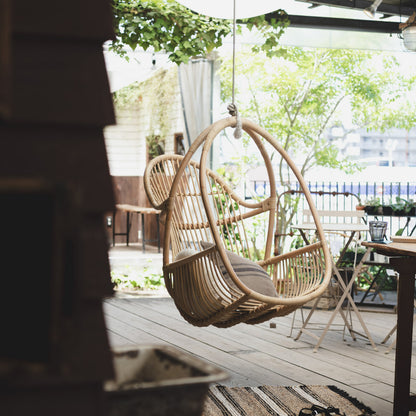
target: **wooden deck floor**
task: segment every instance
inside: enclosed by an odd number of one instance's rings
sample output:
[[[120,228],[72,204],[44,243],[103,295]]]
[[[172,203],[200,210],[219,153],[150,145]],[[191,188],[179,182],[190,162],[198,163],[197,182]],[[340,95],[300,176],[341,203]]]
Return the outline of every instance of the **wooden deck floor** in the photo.
[[[270,321],[276,323],[276,328],[271,328],[269,323],[252,326],[241,324],[229,329],[219,329],[214,327],[200,328],[193,327],[184,320],[177,311],[171,299],[166,297],[133,297],[125,298],[115,297],[104,302],[104,308],[111,346],[134,344],[169,344],[193,354],[226,370],[231,377],[223,384],[235,386],[314,384],[335,385],[362,401],[376,411],[378,416],[392,416],[392,411],[395,350],[386,355],[387,346],[380,343],[395,323],[396,315],[389,313],[364,312],[363,317],[378,348],[375,352],[365,339],[354,341],[347,335],[343,341],[343,332],[340,326],[335,326],[326,336],[320,349],[314,354],[313,347],[315,340],[304,334],[298,342],[289,337],[292,315]],[[315,323],[328,321],[331,311],[317,311],[313,318]],[[412,392],[416,387],[416,379],[412,378]],[[359,324],[354,321],[354,329],[360,329]],[[300,318],[299,311],[295,317]]]
[[[343,327],[334,325],[325,338],[318,352],[312,352],[316,341],[305,334],[297,341],[289,337],[293,314],[270,321],[276,324],[276,328],[270,328],[270,322],[254,326],[241,324],[229,329],[219,329],[214,327],[196,328],[187,323],[179,314],[169,297],[114,297],[103,302],[111,346],[135,344],[169,344],[213,363],[227,371],[231,377],[222,384],[237,386],[314,384],[335,385],[362,401],[376,411],[378,416],[392,416],[395,350],[385,355],[389,344],[385,346],[380,343],[395,324],[396,316],[388,309],[383,310],[391,313],[362,312],[363,318],[379,350],[375,352],[368,341],[360,338],[355,342],[347,335],[343,338]],[[119,270],[125,273],[145,267],[154,272],[161,272],[162,256],[153,246],[146,247],[146,253],[142,253],[141,246],[132,244],[128,247],[121,245],[111,248],[109,255],[112,270]],[[313,323],[327,323],[332,311],[317,311],[313,318]],[[416,372],[413,370],[412,392],[416,392]],[[297,311],[295,324],[299,326],[301,314]],[[361,330],[359,323],[354,319],[354,329]]]

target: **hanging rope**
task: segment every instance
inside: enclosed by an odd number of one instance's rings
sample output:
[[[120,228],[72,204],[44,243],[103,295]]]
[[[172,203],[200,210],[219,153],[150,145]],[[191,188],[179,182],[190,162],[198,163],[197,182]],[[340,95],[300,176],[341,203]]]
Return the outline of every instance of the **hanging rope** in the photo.
[[[240,116],[237,107],[235,103],[235,52],[236,46],[235,48],[236,32],[236,0],[234,0],[233,3],[233,50],[232,73],[232,104],[229,104],[227,108],[230,115],[236,117],[236,125],[234,133],[234,138],[238,139],[242,137],[242,125]]]

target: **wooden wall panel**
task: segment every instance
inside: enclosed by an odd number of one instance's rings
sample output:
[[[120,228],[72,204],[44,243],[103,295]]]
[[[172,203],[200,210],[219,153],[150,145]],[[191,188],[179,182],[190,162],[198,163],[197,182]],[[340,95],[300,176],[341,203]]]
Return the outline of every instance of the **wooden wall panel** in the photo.
[[[0,124],[0,176],[32,176],[52,178],[53,181],[69,183],[72,187],[79,200],[83,210],[88,213],[99,213],[113,210],[114,205],[112,181],[109,173],[103,136],[101,131],[67,127],[62,131],[58,128],[34,128],[30,126],[15,127]]]
[[[2,218],[2,233],[5,243],[2,250],[2,267],[0,277],[3,288],[7,281],[3,276],[12,276],[24,290],[20,294],[18,303],[13,296],[3,296],[0,305],[0,326],[4,334],[0,347],[0,376],[3,370],[1,357],[13,362],[25,361],[38,364],[43,369],[52,366],[57,349],[54,344],[59,326],[53,318],[60,309],[58,302],[61,292],[58,288],[63,276],[56,270],[61,250],[59,243],[60,226],[63,219],[62,213],[58,213],[57,205],[63,204],[57,192],[44,184],[31,181],[20,182],[7,180],[3,182],[0,177],[0,210]],[[23,257],[14,249],[23,245],[28,248]],[[42,278],[33,278],[37,270],[42,270]],[[29,349],[27,343],[27,339],[31,340]],[[26,207],[30,207],[29,215]]]
[[[74,414],[74,408],[79,416],[101,415],[102,398],[100,394],[102,382],[113,375],[111,356],[102,309],[102,298],[112,294],[107,253],[107,242],[102,223],[105,212],[114,210],[113,188],[109,171],[103,132],[103,127],[114,122],[114,114],[101,44],[113,36],[110,0],[75,0],[68,2],[20,0],[0,0],[2,13],[6,4],[11,6],[11,17],[7,18],[0,12],[0,22],[10,26],[8,33],[1,27],[1,45],[10,46],[11,55],[0,52],[2,58],[10,56],[10,65],[6,79],[10,88],[10,116],[0,122],[0,177],[7,182],[14,178],[40,179],[70,196],[57,209],[65,219],[62,233],[54,241],[57,253],[43,250],[43,263],[37,267],[15,268],[13,278],[17,281],[24,281],[22,274],[30,270],[30,278],[35,282],[45,279],[44,268],[53,267],[52,279],[59,295],[45,293],[44,296],[60,302],[49,321],[58,323],[59,330],[53,335],[56,359],[50,367],[35,370],[24,356],[14,371],[7,368],[7,356],[0,353],[0,376],[9,390],[5,395],[14,399],[13,415],[23,416],[28,391],[36,391],[36,399],[30,403],[30,413],[47,416]],[[24,207],[25,227],[19,233],[21,243],[10,245],[10,255],[27,262],[24,250],[34,251],[33,244],[44,241],[35,237],[42,234],[42,225],[47,225],[48,219],[36,214],[35,203],[31,202]],[[4,68],[0,73],[0,102],[4,102]],[[41,316],[33,325],[32,332],[49,323]],[[14,227],[8,227],[2,238],[6,241],[12,241]],[[12,313],[9,317],[11,327],[21,328],[18,320]],[[11,275],[2,271],[0,277],[4,289]],[[20,342],[10,330],[2,335],[12,342]],[[0,400],[0,414],[11,414],[9,410],[3,411],[4,391]],[[29,247],[25,247],[26,234],[31,236]],[[70,413],[65,405],[74,403]],[[13,207],[8,206],[9,212],[14,212]],[[5,41],[8,35],[11,45]]]
[[[110,267],[107,252],[107,239],[105,236],[105,229],[101,220],[96,216],[87,218],[84,218],[81,225],[79,247],[79,257],[80,271],[77,277],[80,285],[83,285],[82,298],[89,299],[96,299],[97,295],[103,297],[107,297],[113,294],[113,286],[110,279],[103,279],[103,276],[110,276]]]
[[[124,204],[139,205],[139,184],[142,179],[137,176],[124,176],[113,177],[113,183],[115,198],[117,204]],[[131,243],[138,243],[138,236],[139,224],[137,215],[131,215],[131,228],[129,237]],[[116,233],[121,232],[125,232],[126,228],[126,213],[122,212],[118,212],[116,216],[116,223],[112,225],[115,226]],[[118,243],[125,243],[127,239],[123,236],[117,236],[115,241]],[[110,228],[108,232],[112,231]]]
[[[27,388],[17,391],[10,388],[2,388],[0,395],[0,415],[17,416],[23,415],[44,416],[72,416],[76,415],[101,416],[107,414],[103,404],[103,395],[101,383],[89,384],[77,384],[73,383],[62,386],[56,380],[53,389]]]
[[[11,104],[10,94],[11,78],[11,35],[10,12],[10,0],[0,0],[0,119],[10,116]]]
[[[145,218],[145,231],[146,239],[155,240],[157,237],[157,220],[155,215],[147,215]],[[151,207],[152,206],[149,201],[145,192],[144,186],[144,182],[143,177],[140,177],[139,186],[139,204],[142,206],[147,206]],[[161,245],[163,245],[164,227],[163,221],[163,217],[159,215],[159,225],[160,231]],[[157,242],[148,243],[153,246],[157,246]]]
[[[13,65],[12,100],[12,120],[16,122],[47,123],[55,123],[102,126],[115,123],[111,97],[108,91],[108,80],[103,55],[100,44],[86,43],[56,42],[55,40],[45,41],[37,38],[31,39],[19,38],[13,42],[12,59]]]
[[[101,330],[105,325],[101,300],[94,300],[90,299],[83,303],[81,308],[75,310],[73,315],[67,325],[62,325],[62,331],[65,333],[67,342],[62,347],[65,360],[62,364],[67,368],[71,368],[71,376],[77,379],[103,380],[108,379],[108,365],[103,365],[111,362],[111,355],[110,350],[106,347],[108,344],[107,332]]]
[[[113,19],[110,0],[73,0],[69,1],[43,0],[40,3],[32,0],[18,0],[13,2],[13,26],[15,34],[44,35],[52,36],[56,38],[87,39],[97,39],[101,41],[104,39],[110,39],[114,37],[113,29],[112,25]]]

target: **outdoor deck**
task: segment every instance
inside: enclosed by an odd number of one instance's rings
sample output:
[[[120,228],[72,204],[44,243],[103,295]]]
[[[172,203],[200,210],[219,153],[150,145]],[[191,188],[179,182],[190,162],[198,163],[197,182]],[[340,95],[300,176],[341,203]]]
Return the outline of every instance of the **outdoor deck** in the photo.
[[[162,297],[117,296],[104,302],[104,308],[111,346],[135,344],[168,344],[184,350],[225,369],[231,377],[223,384],[236,386],[313,384],[328,385],[335,385],[362,401],[376,411],[378,416],[392,416],[392,411],[395,351],[385,354],[391,339],[386,346],[380,343],[394,325],[396,317],[389,309],[384,312],[363,312],[363,318],[378,348],[375,352],[364,338],[353,342],[348,334],[343,341],[343,328],[334,326],[325,338],[318,352],[313,352],[314,339],[305,334],[296,342],[289,335],[293,315],[272,320],[276,324],[276,328],[270,328],[270,322],[254,326],[243,324],[227,329],[220,329],[213,327],[199,328],[191,326],[179,314],[170,298]],[[152,251],[143,255],[139,249],[128,248],[128,251],[114,249],[110,254],[112,265],[134,260],[138,264],[147,258],[151,259],[152,267],[156,267],[161,256]],[[316,311],[313,322],[327,322],[331,311]],[[416,391],[416,377],[412,377],[412,391]],[[354,329],[361,330],[359,323],[354,321]],[[300,312],[296,316],[296,324],[300,323]]]

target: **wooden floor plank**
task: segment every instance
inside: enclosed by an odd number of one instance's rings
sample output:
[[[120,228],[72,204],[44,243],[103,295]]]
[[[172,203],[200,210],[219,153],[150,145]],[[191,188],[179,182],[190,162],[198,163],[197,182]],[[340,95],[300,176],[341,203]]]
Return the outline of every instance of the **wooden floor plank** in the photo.
[[[384,357],[381,361],[377,352],[375,356],[373,349],[365,345],[364,350],[360,349],[357,352],[356,345],[350,348],[347,355],[350,355],[349,360],[347,360],[346,365],[355,367],[360,371],[362,363],[374,366],[371,370],[372,374],[378,368],[385,369],[388,373],[394,370],[394,353]],[[262,335],[255,335],[273,344],[277,344],[292,349],[299,349],[300,345],[300,341],[295,342],[291,339],[281,334],[276,334],[276,330],[268,328],[263,324],[254,326],[257,331],[259,327],[263,329]],[[226,330],[214,328],[204,328],[204,331],[221,333],[225,337],[236,338],[238,334],[245,333],[252,336],[252,327],[242,324]],[[321,351],[325,351],[325,354],[329,353],[333,355],[333,364],[336,365],[340,360],[345,363],[346,355],[339,354],[340,340],[335,334],[331,340],[331,334],[327,336],[331,341],[330,346],[326,348],[321,348]],[[146,308],[151,308],[155,314],[160,313],[171,314],[170,309],[171,305],[165,304],[169,308],[164,310],[164,307],[156,302],[153,307],[151,303],[146,303]],[[303,345],[309,347],[304,349],[307,354],[313,357],[312,350],[305,342]],[[384,379],[386,374],[382,370],[380,379]],[[178,314],[180,320],[184,320]],[[236,329],[237,333],[232,330]]]
[[[312,351],[317,340],[303,334],[297,342],[290,336],[293,314],[254,326],[242,324],[228,329],[219,329],[214,327],[196,328],[185,322],[169,298],[140,297],[134,296],[127,299],[114,298],[106,300],[104,307],[110,346],[123,345],[165,343],[183,350],[223,368],[230,374],[230,378],[221,384],[233,386],[256,386],[262,384],[287,385],[300,384],[332,384],[346,391],[375,410],[378,416],[392,416],[393,379],[395,360],[395,349],[389,354],[384,353],[395,338],[395,334],[385,346],[380,344],[398,319],[391,309],[384,309],[387,313],[374,312],[373,308],[366,307],[367,311],[362,313],[366,325],[379,351],[374,351],[368,341],[360,338],[355,342],[347,335],[344,341],[342,326],[332,326],[317,353]],[[124,266],[127,260],[116,253],[129,254],[129,262],[134,262],[134,267],[141,267],[151,254],[152,266],[162,268],[161,255],[150,247],[143,256],[140,245],[135,247],[112,248],[111,266]],[[328,321],[332,311],[317,310],[313,317],[321,326]],[[416,391],[416,358],[412,367],[412,391]],[[295,327],[301,324],[301,315],[299,309],[295,315]],[[354,328],[362,332],[360,323],[353,317]],[[276,324],[276,328],[270,328],[270,322]],[[343,323],[338,315],[335,322]],[[295,328],[292,335],[298,334]]]
[[[279,352],[284,351],[280,354],[279,359],[284,361],[288,360],[291,363],[295,363],[299,367],[306,367],[317,372],[325,373],[329,376],[335,372],[347,383],[352,385],[375,382],[386,383],[393,387],[393,380],[394,360],[390,359],[381,359],[371,350],[368,352],[369,356],[366,356],[366,351],[354,349],[351,357],[329,350],[325,350],[326,367],[322,365],[322,359],[316,357],[316,354],[311,354],[311,350],[306,349],[300,354],[295,351],[288,355],[283,348],[281,340],[286,338],[273,336],[269,341],[273,343],[270,346],[263,337],[252,331],[258,331],[259,326],[252,327],[245,325],[240,325],[226,330],[213,328],[199,328],[193,331],[190,326],[179,317],[181,321],[181,331],[190,334],[195,333],[201,340],[206,339],[207,335],[216,332],[221,336],[221,343],[216,345],[219,348],[225,350],[223,346],[226,339],[235,340],[243,332],[255,340],[254,345],[251,340],[251,345],[247,345],[242,337],[243,351],[248,351],[254,347],[258,350],[267,353],[272,349],[275,355]],[[162,320],[167,320],[166,324],[172,325],[172,316],[159,317],[163,311],[163,307],[156,302],[152,308],[151,303],[147,302],[145,307],[153,310],[152,317],[153,321]],[[134,307],[132,302],[129,307],[140,311],[145,312],[138,303]],[[231,352],[238,347],[231,343],[227,350]],[[380,362],[385,364],[385,361],[391,365],[384,365],[387,369],[378,366]],[[362,376],[364,362],[365,363],[364,374]],[[339,350],[339,339],[336,349]],[[166,314],[170,313],[166,310]]]
[[[139,328],[130,325],[122,320],[111,315],[107,313],[105,315],[106,321],[108,328],[110,328],[109,332],[113,337],[114,343],[110,346],[119,346],[136,343],[139,341],[144,344],[151,344],[158,343],[163,344],[168,343],[166,341],[154,336],[150,333],[144,331]]]
[[[105,301],[104,308],[110,342],[112,346],[130,344],[166,343],[193,354],[226,370],[231,378],[222,384],[234,386],[254,386],[264,384],[283,385],[306,384],[330,384],[335,385],[362,401],[375,410],[379,416],[392,416],[394,353],[384,354],[383,350],[376,352],[363,340],[356,342],[344,342],[339,331],[330,331],[318,353],[313,352],[311,341],[302,338],[297,342],[287,336],[290,330],[292,316],[276,319],[277,329],[271,329],[269,323],[252,326],[242,324],[226,329],[219,329],[214,327],[198,328],[187,323],[179,314],[170,298],[137,298],[123,299],[113,298]],[[368,320],[378,340],[394,320],[388,319],[383,323],[383,319],[372,313]],[[325,320],[329,317],[327,311],[318,311],[316,318]]]
[[[345,389],[351,387],[362,384],[374,384],[371,393],[384,400],[387,396],[380,394],[377,385],[385,383],[390,375],[391,382],[388,387],[390,397],[392,400],[392,392],[393,381],[392,373],[387,371],[378,371],[377,367],[369,365],[363,373],[362,368],[362,364],[355,365],[357,360],[345,358],[340,354],[332,361],[326,359],[327,351],[325,351],[325,360],[315,354],[306,355],[302,352],[294,350],[289,351],[282,348],[278,345],[279,341],[275,339],[272,345],[258,336],[242,337],[240,333],[241,342],[245,344],[244,340],[257,350],[266,353],[261,365],[267,365],[267,359],[268,357],[271,365],[277,359],[279,371],[284,375],[286,370],[293,375],[293,367],[296,366],[296,379],[298,383],[321,384],[323,379],[325,379],[325,384],[334,383]],[[229,336],[238,337],[233,329],[227,329],[224,333],[224,338]],[[254,327],[246,327],[242,329],[237,328],[234,330],[246,333],[254,332]],[[250,358],[255,355],[247,353],[246,357]]]
[[[221,341],[239,339],[239,343],[242,347],[242,353],[250,357],[253,355],[246,352],[254,352],[259,351],[263,353],[265,357],[277,357],[280,363],[293,365],[295,362],[299,369],[308,367],[308,373],[313,372],[310,377],[314,374],[323,374],[327,378],[335,372],[343,371],[343,367],[347,367],[343,375],[347,383],[363,383],[369,381],[367,376],[362,376],[358,373],[351,370],[351,366],[343,364],[340,367],[339,363],[334,364],[326,362],[323,366],[322,360],[317,357],[306,357],[304,353],[294,349],[288,354],[287,348],[283,347],[281,340],[286,340],[285,337],[275,335],[272,342],[266,340],[261,336],[259,336],[259,328],[256,326],[249,326],[242,324],[233,328],[221,329],[217,329],[205,328],[201,330],[206,334],[211,334],[211,339],[214,331],[221,331]],[[264,364],[267,365],[267,360],[266,358]],[[242,337],[241,334],[248,335]]]
[[[113,331],[110,329],[108,329],[107,334],[108,334],[109,342],[111,348],[121,346],[130,345],[134,344],[134,342],[127,338],[118,334],[119,333]]]
[[[290,354],[287,354],[287,349],[281,346],[278,340],[274,340],[273,344],[263,340],[254,334],[259,329],[252,326],[248,328],[253,332],[246,337],[241,337],[240,324],[235,328],[222,329],[210,328],[195,328],[184,322],[177,322],[176,327],[182,333],[192,337],[196,337],[202,342],[208,343],[216,348],[220,349],[234,355],[250,359],[261,351],[263,359],[256,364],[267,369],[274,359],[278,364],[279,374],[289,378],[293,375],[292,367],[294,363],[299,367],[298,372],[299,373],[295,381],[299,383],[302,379],[315,380],[313,383],[320,383],[326,378],[319,373],[323,373],[322,362],[320,359],[304,357],[304,354],[294,351]],[[360,374],[349,371],[345,371],[344,377],[347,383],[353,382],[360,383],[369,382],[368,377],[361,377]],[[172,326],[174,322],[173,318],[166,316],[161,316],[159,311],[153,310],[151,319],[156,323],[161,320],[166,325]],[[132,313],[136,312],[142,314],[145,312],[142,305],[131,303],[122,304],[126,309]],[[336,371],[339,373],[340,369],[338,365],[327,364],[325,370],[327,377]],[[315,361],[315,366],[311,365],[311,361]],[[235,342],[236,338],[240,341]],[[218,331],[218,335],[214,333]]]
[[[276,384],[281,385],[292,384],[295,380],[286,378],[267,369],[263,369],[240,358],[222,351],[205,343],[201,342],[194,337],[189,337],[178,332],[163,325],[156,326],[154,323],[149,323],[146,319],[125,310],[118,308],[112,303],[106,303],[105,306],[106,315],[110,315],[120,320],[124,320],[125,323],[135,328],[143,328],[144,332],[151,333],[153,325],[154,336],[162,341],[167,340],[174,345],[182,349],[223,368],[244,377],[248,374],[258,384]],[[140,344],[140,338],[134,341]],[[110,329],[112,329],[111,324],[108,324]]]

